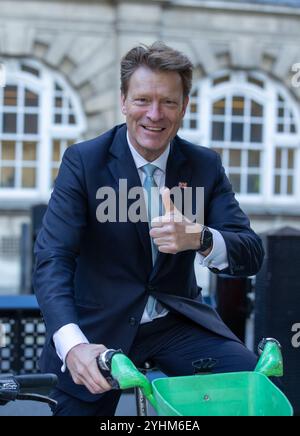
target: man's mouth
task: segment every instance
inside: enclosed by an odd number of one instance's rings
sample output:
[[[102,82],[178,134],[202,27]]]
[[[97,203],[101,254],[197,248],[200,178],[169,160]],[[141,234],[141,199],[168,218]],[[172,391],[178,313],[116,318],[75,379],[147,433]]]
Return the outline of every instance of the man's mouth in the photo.
[[[161,132],[166,129],[163,127],[155,127],[142,125],[143,128],[148,131],[155,132]]]

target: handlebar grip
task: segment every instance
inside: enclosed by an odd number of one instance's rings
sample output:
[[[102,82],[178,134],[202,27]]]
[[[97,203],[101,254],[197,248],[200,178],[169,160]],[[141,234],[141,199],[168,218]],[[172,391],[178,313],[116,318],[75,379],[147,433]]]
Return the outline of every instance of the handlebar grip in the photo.
[[[56,386],[57,382],[57,376],[54,374],[32,374],[28,375],[21,375],[15,376],[15,380],[19,383],[20,389],[32,389],[36,388],[40,390],[41,389],[49,389]]]
[[[22,375],[15,376],[11,374],[6,374],[4,375],[0,375],[0,405],[4,405],[8,402],[18,399],[33,399],[33,400],[46,402],[50,404],[52,400],[43,395],[48,395],[52,389],[57,383],[57,376],[53,374],[44,374]]]

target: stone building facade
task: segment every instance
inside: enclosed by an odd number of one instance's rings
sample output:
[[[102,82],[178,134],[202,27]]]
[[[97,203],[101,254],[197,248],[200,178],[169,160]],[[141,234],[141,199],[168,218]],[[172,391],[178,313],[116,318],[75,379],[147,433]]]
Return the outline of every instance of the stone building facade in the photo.
[[[159,39],[189,55],[195,66],[193,91],[187,116],[181,130],[182,135],[196,143],[215,148],[221,153],[224,165],[244,209],[250,214],[254,228],[259,232],[285,224],[300,227],[300,4],[297,0],[272,1],[170,0],[97,0],[78,1],[26,0],[0,0],[0,62],[7,85],[0,88],[0,271],[2,279],[0,286],[6,292],[16,290],[20,275],[19,244],[22,223],[30,223],[30,206],[48,201],[61,156],[68,145],[78,140],[96,136],[122,120],[119,103],[119,62],[122,55],[135,44],[152,42]]]

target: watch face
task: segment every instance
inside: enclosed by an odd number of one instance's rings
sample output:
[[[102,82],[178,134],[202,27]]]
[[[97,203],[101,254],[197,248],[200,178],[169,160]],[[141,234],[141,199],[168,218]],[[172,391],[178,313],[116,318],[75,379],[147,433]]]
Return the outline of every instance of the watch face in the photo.
[[[213,241],[213,236],[211,231],[206,227],[204,227],[202,231],[201,239],[201,243],[199,251],[203,252],[211,248]]]

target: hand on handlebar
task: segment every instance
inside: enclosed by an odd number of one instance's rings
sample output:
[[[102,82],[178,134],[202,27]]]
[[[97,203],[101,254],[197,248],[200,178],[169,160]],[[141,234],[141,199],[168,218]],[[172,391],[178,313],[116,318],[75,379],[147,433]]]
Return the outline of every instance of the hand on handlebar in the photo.
[[[79,385],[83,385],[93,394],[98,394],[103,393],[112,389],[112,387],[98,369],[96,358],[107,349],[104,345],[90,344],[79,344],[70,350],[66,358],[66,363],[74,382]]]

